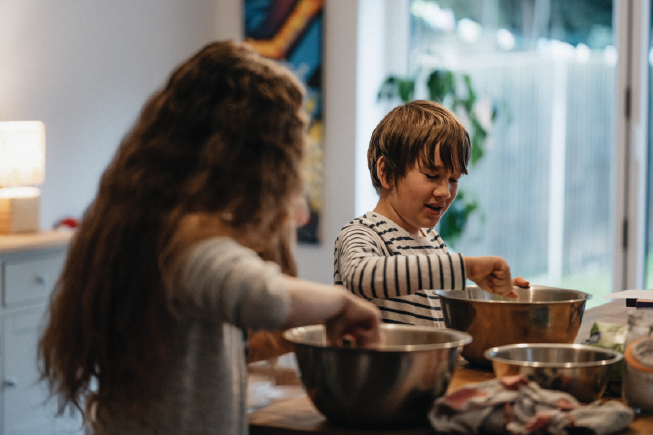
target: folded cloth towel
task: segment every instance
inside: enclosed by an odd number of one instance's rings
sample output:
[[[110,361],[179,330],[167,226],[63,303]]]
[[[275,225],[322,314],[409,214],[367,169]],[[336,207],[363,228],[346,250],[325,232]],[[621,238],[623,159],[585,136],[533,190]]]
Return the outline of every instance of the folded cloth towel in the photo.
[[[571,434],[604,435],[616,433],[628,427],[633,420],[634,410],[617,401],[595,402],[583,406],[570,394],[560,391],[543,389],[536,383],[521,375],[493,379],[489,381],[468,385],[436,400],[428,416],[432,427],[439,433],[456,434],[476,434],[480,430],[495,434],[540,434],[563,435]]]

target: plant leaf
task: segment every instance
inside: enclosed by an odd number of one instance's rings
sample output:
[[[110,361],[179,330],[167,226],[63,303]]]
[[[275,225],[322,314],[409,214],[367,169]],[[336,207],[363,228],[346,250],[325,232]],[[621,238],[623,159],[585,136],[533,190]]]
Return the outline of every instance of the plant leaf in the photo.
[[[455,97],[455,77],[452,71],[445,70],[434,70],[429,76],[427,80],[427,88],[429,92],[429,100],[442,103],[447,96],[450,95]]]

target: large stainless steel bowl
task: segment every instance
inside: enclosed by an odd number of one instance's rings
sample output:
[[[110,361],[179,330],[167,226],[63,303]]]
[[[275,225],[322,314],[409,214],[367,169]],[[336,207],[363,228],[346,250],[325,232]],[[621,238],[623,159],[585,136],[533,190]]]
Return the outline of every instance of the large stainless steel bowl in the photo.
[[[409,426],[423,423],[434,400],[445,393],[453,374],[456,360],[463,346],[472,340],[468,334],[459,331],[406,325],[395,325],[381,324],[383,344],[374,348],[342,347],[331,347],[326,345],[325,328],[321,325],[296,328],[284,332],[283,337],[295,344],[295,351],[303,383],[309,397],[318,410],[332,422],[352,426],[372,427]]]
[[[445,327],[467,332],[473,337],[473,342],[463,349],[462,356],[471,363],[482,365],[490,364],[483,354],[488,348],[517,343],[573,343],[578,333],[587,300],[593,296],[580,291],[533,285],[528,288],[514,287],[518,297],[514,299],[490,294],[475,286],[469,286],[463,291],[435,291],[440,297]]]
[[[588,403],[600,399],[606,387],[612,369],[615,363],[623,359],[623,355],[619,351],[578,344],[529,344],[523,343],[492,348],[486,351],[485,355],[492,363],[494,373],[498,377],[522,374],[539,384],[542,388],[559,390],[568,392],[582,402]]]

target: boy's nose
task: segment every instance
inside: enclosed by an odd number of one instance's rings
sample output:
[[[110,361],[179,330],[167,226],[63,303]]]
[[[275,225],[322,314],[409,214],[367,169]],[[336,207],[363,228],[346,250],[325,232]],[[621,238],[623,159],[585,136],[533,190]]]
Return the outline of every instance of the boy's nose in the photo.
[[[433,196],[437,198],[441,198],[445,199],[450,197],[451,196],[451,192],[449,188],[449,183],[447,182],[443,182],[445,183],[439,183],[433,191]]]

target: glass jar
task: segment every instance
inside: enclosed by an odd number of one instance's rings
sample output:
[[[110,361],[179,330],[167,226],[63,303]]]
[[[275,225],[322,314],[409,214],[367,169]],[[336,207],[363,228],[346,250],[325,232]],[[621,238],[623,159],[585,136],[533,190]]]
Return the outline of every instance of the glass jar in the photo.
[[[653,412],[653,337],[641,337],[631,342],[627,347],[624,355],[626,363],[622,390],[625,402],[631,407],[638,412],[650,413]]]
[[[638,309],[634,310],[631,310],[628,315],[628,331],[624,345],[624,349],[635,340],[639,338],[653,336],[653,309]]]
[[[628,322],[628,331],[624,348],[624,355],[625,363],[622,388],[623,398],[628,405],[639,412],[653,412],[653,309],[641,309],[629,311]]]

